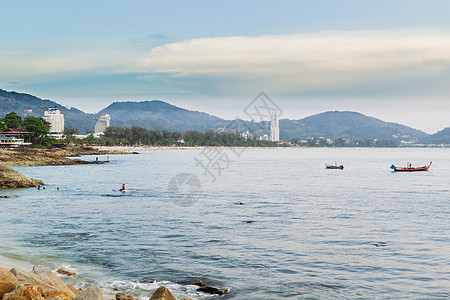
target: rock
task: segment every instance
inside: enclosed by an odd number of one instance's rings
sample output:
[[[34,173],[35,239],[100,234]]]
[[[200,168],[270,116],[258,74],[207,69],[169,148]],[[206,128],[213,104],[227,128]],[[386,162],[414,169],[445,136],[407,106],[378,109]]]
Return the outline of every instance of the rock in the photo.
[[[86,290],[82,292],[77,296],[76,296],[75,300],[103,300],[103,295],[101,291],[98,286],[94,285],[90,285]]]
[[[0,299],[2,299],[3,295],[12,291],[19,286],[19,283],[16,277],[10,272],[8,268],[1,268],[0,266]]]
[[[70,288],[66,286],[62,280],[55,275],[52,271],[45,267],[41,265],[38,265],[33,267],[33,273],[34,273],[40,277],[42,281],[52,286],[57,290],[65,292],[69,294],[74,297],[76,296],[71,290]]]
[[[58,290],[53,291],[49,292],[44,292],[44,290],[40,286],[36,288],[38,291],[44,299],[53,300],[70,300],[72,299],[72,295],[66,292]]]
[[[68,277],[73,276],[78,274],[75,272],[73,272],[63,267],[60,268],[56,271],[57,273],[65,276],[70,276]]]
[[[0,196],[0,198],[11,198],[8,196]]]
[[[33,285],[42,287],[45,292],[50,292],[56,290],[56,288],[47,283],[42,280],[40,276],[30,271],[25,270],[17,268],[13,268],[9,271],[16,277],[20,284],[23,284],[28,283]]]
[[[181,299],[177,299],[180,300],[195,300],[192,298],[179,298]]]
[[[221,289],[211,286],[206,285],[204,286],[203,286],[196,290],[205,293],[212,294],[223,295],[227,293],[228,293],[229,289],[227,288]]]
[[[0,164],[0,188],[20,188],[37,187],[45,184],[41,181],[36,179],[29,178],[7,166]]]
[[[20,284],[16,289],[11,292],[4,295],[2,299],[5,300],[44,300],[44,299],[41,295],[41,294],[33,284],[26,283],[24,284]]]
[[[194,283],[192,284],[195,285],[202,287],[206,285],[200,280],[199,280]]]
[[[73,286],[71,285],[67,285],[67,286],[75,295],[76,296],[82,292],[83,291],[85,290],[81,289],[77,289]]]
[[[120,292],[116,294],[115,297],[116,300],[135,300],[132,296],[125,294],[127,293]]]
[[[154,293],[150,299],[151,300],[176,300],[176,299],[165,286],[160,286]]]

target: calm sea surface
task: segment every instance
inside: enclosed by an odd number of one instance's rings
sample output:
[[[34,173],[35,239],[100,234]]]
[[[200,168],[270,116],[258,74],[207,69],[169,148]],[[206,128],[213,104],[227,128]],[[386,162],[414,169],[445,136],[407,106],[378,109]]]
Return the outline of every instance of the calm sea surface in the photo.
[[[231,288],[225,299],[437,299],[450,297],[450,149],[247,149],[242,154],[227,149],[220,153],[185,150],[146,151],[138,155],[124,155],[110,156],[111,163],[100,165],[25,167],[15,168],[29,177],[39,178],[48,184],[45,190],[29,189],[0,191],[11,198],[0,199],[0,254],[55,268],[65,265],[76,270],[81,275],[68,281],[79,286],[93,282],[112,294],[118,288],[146,300],[160,284],[170,287],[176,297],[191,297],[197,299],[214,299],[219,297],[197,293],[191,283],[199,279],[214,286]],[[191,190],[184,185],[176,193],[195,203],[188,207],[168,198],[168,183],[179,173],[191,173],[200,181],[202,193],[195,189],[191,199]],[[389,167],[392,163],[399,165],[426,165],[432,160],[433,164],[429,172],[392,173]],[[345,170],[325,170],[324,162],[345,164]],[[123,194],[111,190],[120,188],[122,183],[137,191]],[[207,159],[220,158],[207,170]]]

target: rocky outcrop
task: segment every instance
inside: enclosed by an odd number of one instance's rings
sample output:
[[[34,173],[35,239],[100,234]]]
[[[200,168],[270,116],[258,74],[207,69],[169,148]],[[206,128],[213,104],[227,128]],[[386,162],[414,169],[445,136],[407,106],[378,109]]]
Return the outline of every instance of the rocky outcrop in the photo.
[[[192,285],[195,285],[200,287],[196,290],[198,291],[209,294],[212,294],[223,295],[229,292],[229,290],[228,288],[220,289],[212,286],[206,285],[200,280],[199,280]]]
[[[44,300],[44,299],[41,294],[33,284],[24,283],[26,284],[21,284],[13,291],[4,295],[2,299],[5,300]]]
[[[29,178],[7,166],[0,164],[0,188],[20,188],[37,187],[45,184],[40,180]]]
[[[103,294],[97,286],[93,285],[85,290],[78,290],[72,286],[63,284],[65,283],[51,271],[43,266],[34,266],[33,271],[29,271],[17,268],[13,268],[9,270],[6,268],[0,268],[0,299],[11,300],[70,300],[74,299],[81,300],[103,300]]]
[[[76,272],[73,272],[63,267],[62,267],[60,268],[56,271],[56,272],[61,275],[69,277],[76,275]]]
[[[82,292],[77,296],[76,296],[75,300],[103,300],[103,295],[101,291],[98,286],[94,285],[90,285],[86,290]]]
[[[176,300],[176,299],[165,286],[160,286],[154,293],[150,299],[151,300]]]
[[[19,285],[19,283],[16,277],[6,268],[1,268],[0,266],[0,299],[2,299],[3,295],[12,291]]]
[[[135,298],[122,292],[120,292],[116,294],[115,297],[116,300],[135,300]]]

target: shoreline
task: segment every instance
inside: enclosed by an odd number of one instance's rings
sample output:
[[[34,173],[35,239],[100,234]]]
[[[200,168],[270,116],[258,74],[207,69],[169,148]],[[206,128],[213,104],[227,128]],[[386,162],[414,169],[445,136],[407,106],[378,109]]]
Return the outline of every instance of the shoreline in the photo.
[[[204,284],[200,279],[190,284],[181,284],[176,282],[164,281],[155,281],[143,282],[129,281],[130,286],[124,285],[124,281],[119,279],[120,284],[113,284],[118,279],[114,278],[105,279],[98,278],[94,280],[83,277],[83,272],[70,266],[64,264],[56,268],[39,264],[37,265],[25,260],[9,257],[0,252],[0,299],[2,299],[5,286],[11,285],[11,277],[15,283],[14,287],[11,287],[5,292],[10,294],[7,299],[26,299],[27,294],[30,290],[34,293],[40,293],[43,298],[38,299],[46,299],[51,292],[58,297],[53,299],[76,300],[81,293],[85,294],[80,299],[100,300],[104,299],[129,300],[141,300],[150,298],[156,300],[185,300],[206,299],[216,296],[222,296],[229,293],[229,288],[219,288]],[[95,297],[93,297],[92,289],[96,290]],[[60,298],[56,295],[65,295],[64,298]],[[139,286],[136,290],[130,287]],[[5,276],[5,272],[12,273]],[[25,298],[19,297],[25,294]]]

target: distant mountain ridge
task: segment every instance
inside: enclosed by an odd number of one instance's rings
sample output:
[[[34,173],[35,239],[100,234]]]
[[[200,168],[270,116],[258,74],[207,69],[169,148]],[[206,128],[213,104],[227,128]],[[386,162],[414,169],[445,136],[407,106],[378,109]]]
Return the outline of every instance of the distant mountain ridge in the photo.
[[[420,139],[420,143],[427,144],[441,144],[450,145],[450,127],[448,127],[434,134],[424,138],[421,141]]]
[[[255,123],[246,121],[233,122],[206,113],[184,109],[160,100],[133,102],[135,101],[119,102],[114,102],[96,114],[89,114],[75,108],[68,108],[53,101],[41,99],[32,95],[6,91],[0,89],[0,117],[12,111],[22,116],[30,115],[40,117],[50,107],[56,107],[61,110],[65,117],[66,126],[70,125],[76,127],[83,133],[87,130],[92,131],[100,115],[108,113],[111,117],[111,126],[138,126],[155,130],[181,131],[192,130],[203,131],[211,129],[217,131],[233,128],[242,132],[248,130],[258,136],[269,133],[269,126],[268,122]],[[374,139],[418,141],[426,141],[432,138],[429,134],[400,124],[387,122],[355,112],[345,111],[330,111],[296,120],[280,119],[280,136],[281,140],[289,141],[293,138],[321,137],[333,139],[340,138],[346,138],[354,140]],[[442,135],[446,136],[447,130]]]
[[[66,126],[73,126],[78,128],[83,133],[87,130],[92,131],[98,118],[92,114],[87,114],[76,108],[69,108],[50,100],[44,100],[29,94],[10,92],[0,89],[0,116],[2,117],[12,111],[23,117],[28,116],[40,117],[44,116],[44,112],[51,107],[57,107],[64,115]]]
[[[226,125],[228,121],[215,116],[210,115],[204,112],[192,111],[181,108],[160,100],[152,100],[153,101],[130,102],[115,102],[99,112],[98,115],[109,114],[114,125],[123,126],[137,126],[155,130],[181,131],[192,130],[203,131],[206,129],[218,130]]]
[[[321,137],[333,139],[340,138],[347,138],[356,140],[371,139],[396,140],[398,141],[403,140],[417,141],[428,136],[425,132],[415,129],[400,124],[387,122],[371,117],[369,117],[357,112],[343,111],[330,111],[314,115],[298,120],[292,120],[284,119],[280,121],[280,128],[284,128],[282,136],[285,139],[313,137],[317,138]]]

